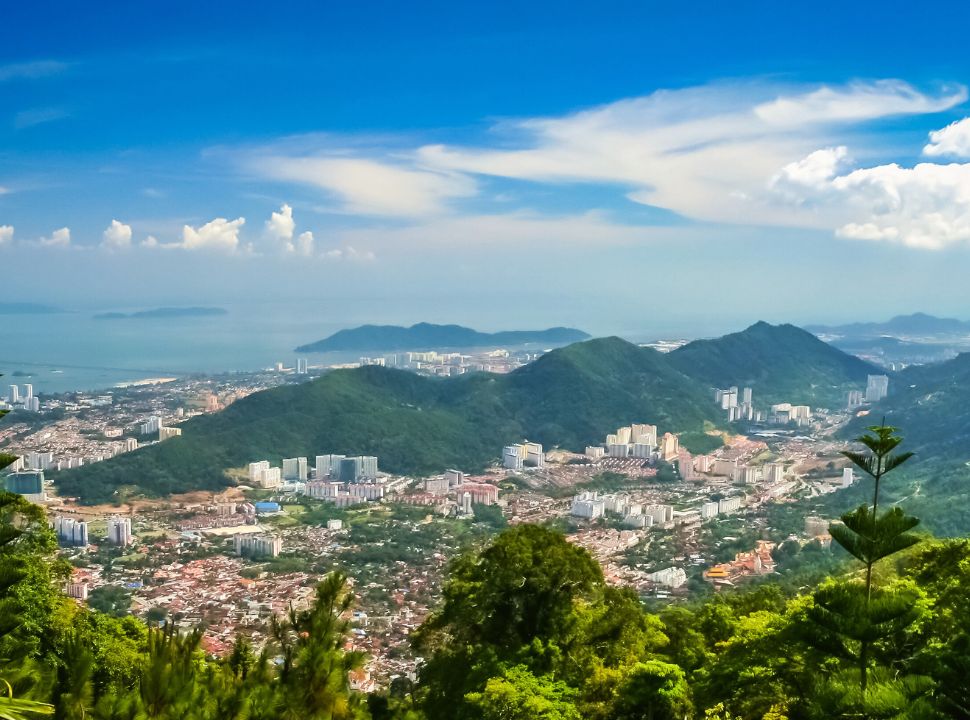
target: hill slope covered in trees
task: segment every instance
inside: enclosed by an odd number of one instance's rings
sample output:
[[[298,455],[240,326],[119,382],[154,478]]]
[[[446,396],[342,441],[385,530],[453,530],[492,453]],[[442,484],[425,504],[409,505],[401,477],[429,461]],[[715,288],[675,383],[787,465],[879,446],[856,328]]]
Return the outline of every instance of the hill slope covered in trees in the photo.
[[[844,403],[844,392],[847,387],[864,387],[868,374],[882,374],[883,371],[820,340],[809,332],[788,324],[774,326],[760,321],[743,331],[714,339],[694,341],[671,352],[669,358],[672,366],[689,376],[714,387],[747,386],[753,388],[756,404],[781,402],[838,407]]]
[[[257,460],[328,453],[378,455],[382,468],[396,473],[421,474],[440,472],[451,465],[474,471],[499,458],[502,446],[525,438],[579,450],[621,425],[639,421],[656,423],[665,431],[693,431],[694,449],[707,450],[713,440],[699,431],[718,414],[706,391],[667,364],[662,354],[611,337],[577,344],[552,352],[509,375],[474,374],[444,379],[373,366],[330,372],[310,383],[267,390],[238,401],[221,413],[194,418],[182,424],[183,436],[55,476],[60,492],[90,501],[109,500],[118,488],[131,487],[148,494],[164,494],[195,489],[217,489],[228,483],[223,471]]]

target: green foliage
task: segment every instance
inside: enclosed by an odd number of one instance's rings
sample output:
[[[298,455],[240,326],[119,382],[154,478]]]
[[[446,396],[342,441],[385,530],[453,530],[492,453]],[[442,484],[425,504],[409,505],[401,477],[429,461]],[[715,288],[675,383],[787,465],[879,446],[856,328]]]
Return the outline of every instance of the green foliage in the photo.
[[[114,617],[122,617],[128,614],[131,604],[131,592],[123,587],[115,585],[103,585],[89,592],[88,601],[89,606],[101,613]]]
[[[820,340],[810,333],[791,325],[773,326],[761,321],[743,331],[710,340],[697,340],[675,350],[669,354],[671,364],[685,374],[714,387],[747,386],[753,389],[755,402],[760,405],[781,402],[839,407],[844,404],[844,389],[866,383],[867,374],[880,372],[875,367]]]
[[[554,680],[549,676],[536,677],[525,666],[517,665],[503,672],[500,676],[489,678],[482,692],[470,693],[466,696],[466,701],[480,712],[481,720],[581,720],[581,716],[573,702],[576,692],[563,682]]]

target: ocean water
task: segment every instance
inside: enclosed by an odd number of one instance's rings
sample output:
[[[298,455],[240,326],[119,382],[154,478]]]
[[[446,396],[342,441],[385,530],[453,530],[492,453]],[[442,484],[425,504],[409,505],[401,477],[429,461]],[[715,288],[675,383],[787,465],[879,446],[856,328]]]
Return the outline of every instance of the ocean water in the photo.
[[[339,329],[357,324],[354,318],[327,317],[326,312],[297,305],[262,305],[226,307],[227,315],[157,319],[95,320],[95,311],[79,311],[51,314],[0,314],[4,340],[0,346],[0,393],[6,395],[6,385],[32,383],[35,393],[99,390],[152,377],[177,376],[198,372],[256,371],[282,362],[289,367],[295,365],[294,347],[326,337]],[[310,363],[341,360],[309,355]]]

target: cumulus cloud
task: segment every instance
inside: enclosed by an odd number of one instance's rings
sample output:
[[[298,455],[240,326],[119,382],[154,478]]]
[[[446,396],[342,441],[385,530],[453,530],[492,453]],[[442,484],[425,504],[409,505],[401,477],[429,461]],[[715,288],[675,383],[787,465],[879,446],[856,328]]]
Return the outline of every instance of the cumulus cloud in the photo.
[[[290,248],[298,255],[304,257],[311,257],[314,253],[314,237],[312,231],[305,231],[298,236],[295,245],[291,243]]]
[[[14,227],[9,225],[0,225],[0,246],[8,244],[12,241],[14,234]]]
[[[152,235],[148,235],[141,243],[141,247],[151,249],[159,247],[159,242],[156,237]]]
[[[291,206],[284,203],[281,207],[279,212],[273,212],[270,219],[266,223],[266,231],[273,238],[283,242],[286,248],[291,251],[293,250],[293,239],[295,228],[295,223]]]
[[[853,169],[847,166],[847,152],[842,148],[827,148],[812,153],[801,160],[783,167],[773,180],[772,187],[788,202],[799,205],[813,205],[821,211],[834,228],[837,236],[851,239],[891,242],[922,249],[941,249],[953,245],[970,243],[970,164],[947,164],[921,163],[909,168],[895,163]]]
[[[66,247],[70,246],[71,240],[71,235],[69,227],[63,227],[52,232],[50,236],[39,238],[38,245],[46,247]]]
[[[102,246],[110,250],[122,250],[127,249],[131,246],[132,230],[131,226],[113,219],[103,234]]]
[[[844,237],[872,240],[889,240],[915,248],[940,249],[952,245],[970,243],[970,164],[940,164],[920,163],[910,169],[893,164],[855,170],[832,180],[832,186],[843,196],[850,213],[862,215],[862,220],[854,219],[838,228],[837,233]]]
[[[923,149],[923,154],[930,157],[949,156],[965,158],[970,156],[970,117],[954,122],[942,129],[930,132],[929,137],[930,141]]]
[[[213,250],[233,253],[239,248],[239,233],[241,228],[245,223],[245,219],[241,217],[231,221],[224,218],[217,218],[197,228],[186,224],[183,228],[182,239],[178,246],[187,250]]]

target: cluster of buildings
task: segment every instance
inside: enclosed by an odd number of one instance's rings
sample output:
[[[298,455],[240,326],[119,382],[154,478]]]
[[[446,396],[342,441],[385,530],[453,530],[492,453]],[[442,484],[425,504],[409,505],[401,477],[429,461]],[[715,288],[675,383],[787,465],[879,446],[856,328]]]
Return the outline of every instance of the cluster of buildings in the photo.
[[[61,546],[85,548],[89,543],[89,522],[82,520],[56,515],[51,525]],[[106,534],[106,540],[110,544],[122,547],[126,547],[132,544],[133,540],[131,521],[129,517],[113,516],[107,519]]]
[[[498,504],[499,488],[494,484],[471,480],[463,471],[448,469],[443,475],[426,479],[421,482],[421,492],[407,494],[398,498],[402,503],[435,507],[441,514],[452,514],[458,517],[472,517],[474,513],[473,506],[478,505],[492,506]]]
[[[731,422],[742,420],[757,422],[763,422],[765,418],[763,411],[754,410],[752,399],[753,395],[751,387],[743,387],[739,395],[738,387],[733,386],[726,389],[715,389],[715,401],[721,409],[727,411],[728,419]]]
[[[179,436],[183,433],[180,427],[169,427],[164,425],[161,417],[157,416],[152,416],[139,426],[139,434],[146,435],[158,434],[158,439],[161,441]]]
[[[782,425],[793,423],[799,426],[805,426],[810,423],[812,415],[810,407],[805,405],[794,405],[790,403],[782,403],[771,405],[769,411],[756,410],[753,405],[753,393],[750,387],[741,388],[740,393],[738,387],[734,386],[726,389],[715,389],[714,394],[716,403],[727,412],[729,422],[744,421],[760,423],[767,422],[771,424]]]
[[[624,493],[602,494],[595,492],[583,492],[573,497],[570,512],[571,516],[592,519],[602,517],[608,513],[621,517],[625,525],[634,528],[641,528],[664,525],[673,521],[674,511],[671,505],[644,505],[632,502],[630,497]]]
[[[753,551],[737,553],[734,560],[729,562],[715,565],[705,571],[703,575],[706,580],[710,581],[716,585],[732,585],[743,578],[773,573],[775,569],[775,562],[771,554],[776,544],[765,540],[758,540]]]
[[[486,372],[500,374],[508,373],[537,358],[539,354],[523,352],[511,352],[506,349],[501,348],[471,354],[456,352],[440,352],[434,351],[393,353],[378,357],[360,357],[359,365],[376,365],[410,370],[425,374],[439,376],[454,376],[474,372]]]
[[[29,412],[40,412],[40,407],[39,398],[33,394],[33,384],[24,384],[22,394],[18,385],[10,385],[8,394],[5,400],[0,401],[0,408],[10,410],[21,410]]]
[[[658,431],[656,425],[636,424],[620,427],[613,433],[608,434],[601,445],[587,446],[585,450],[585,456],[595,461],[604,458],[633,458],[650,462],[658,460],[670,462],[678,459],[681,451],[678,436],[668,432],[658,439]]]
[[[283,459],[281,467],[274,467],[266,460],[249,463],[248,467],[249,481],[256,486],[265,489],[274,489],[287,485],[292,490],[300,490],[299,485],[323,482],[351,484],[362,483],[378,483],[378,459],[374,456],[350,456],[330,454],[316,456],[315,465],[311,470],[307,457],[300,457]],[[308,488],[307,493],[312,494]]]
[[[545,467],[545,456],[541,444],[527,441],[522,443],[503,447],[502,462],[504,468],[518,472],[526,467],[541,469]]]
[[[722,498],[715,502],[705,502],[698,508],[677,513],[672,505],[658,504],[646,505],[634,502],[626,493],[604,494],[593,492],[583,492],[573,497],[570,509],[570,516],[592,520],[609,514],[620,517],[625,525],[632,528],[646,528],[658,526],[668,526],[674,522],[676,514],[685,519],[700,517],[700,521],[710,519],[718,515],[731,514],[741,509],[741,498],[736,496]]]

